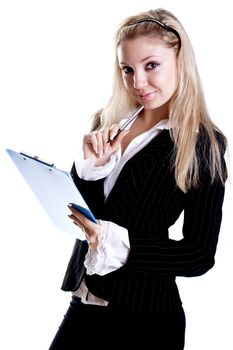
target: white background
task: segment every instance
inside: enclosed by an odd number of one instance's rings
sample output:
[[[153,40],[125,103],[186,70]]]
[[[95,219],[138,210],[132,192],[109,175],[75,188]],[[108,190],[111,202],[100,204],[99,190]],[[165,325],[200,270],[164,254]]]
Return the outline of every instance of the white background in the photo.
[[[5,152],[6,148],[28,152],[55,163],[58,168],[69,170],[81,146],[82,135],[88,128],[91,114],[104,105],[109,96],[111,87],[113,56],[113,36],[120,21],[125,17],[142,10],[163,7],[173,12],[182,22],[193,44],[209,110],[213,119],[229,139],[229,150],[232,150],[232,61],[232,18],[230,8],[231,1],[151,1],[128,0],[120,1],[20,0],[2,0],[0,7],[0,121],[0,196],[1,200],[0,237],[0,322],[0,348],[4,350],[20,349],[29,350],[47,350],[70,302],[70,294],[59,290],[75,238],[54,227]],[[233,348],[232,332],[233,296],[232,277],[232,226],[230,221],[232,196],[232,185],[228,181],[223,211],[223,219],[215,267],[204,276],[196,278],[179,278],[178,283],[187,318],[186,350],[227,350]],[[88,325],[91,335],[91,319]],[[175,230],[180,232],[180,223]]]

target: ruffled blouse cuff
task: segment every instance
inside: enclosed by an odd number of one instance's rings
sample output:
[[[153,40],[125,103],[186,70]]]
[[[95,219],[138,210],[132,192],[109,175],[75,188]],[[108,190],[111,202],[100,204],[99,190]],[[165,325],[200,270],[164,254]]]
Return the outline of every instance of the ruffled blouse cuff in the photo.
[[[98,239],[99,243],[96,251],[89,249],[87,253],[85,258],[84,265],[86,268],[86,273],[89,275],[96,274],[100,275],[104,275],[111,272],[116,270],[121,267],[126,263],[128,256],[130,247],[127,229],[114,223],[107,221],[99,220],[100,226],[100,233]]]
[[[110,159],[105,165],[96,167],[94,164],[95,163],[93,159],[82,159],[75,161],[75,165],[78,176],[83,180],[92,181],[98,180],[106,177],[110,174],[115,167],[116,163],[116,157],[114,153],[110,158]]]

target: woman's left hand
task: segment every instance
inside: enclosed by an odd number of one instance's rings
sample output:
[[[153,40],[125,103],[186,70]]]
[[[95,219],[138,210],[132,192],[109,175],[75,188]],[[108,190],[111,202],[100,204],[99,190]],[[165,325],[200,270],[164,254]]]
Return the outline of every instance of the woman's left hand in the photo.
[[[88,242],[89,246],[89,248],[93,250],[97,250],[98,242],[98,238],[100,230],[100,225],[96,223],[95,223],[89,219],[84,215],[70,205],[68,205],[69,210],[71,211],[71,215],[68,215],[75,225],[79,226],[83,232],[84,232]]]

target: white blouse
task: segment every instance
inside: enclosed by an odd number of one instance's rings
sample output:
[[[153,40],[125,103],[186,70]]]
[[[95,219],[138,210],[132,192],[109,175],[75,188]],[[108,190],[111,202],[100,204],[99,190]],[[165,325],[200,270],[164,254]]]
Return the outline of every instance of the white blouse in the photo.
[[[96,251],[91,250],[89,249],[86,255],[84,263],[86,269],[86,273],[90,275],[95,274],[104,275],[117,269],[124,265],[127,260],[130,247],[128,233],[127,229],[112,222],[99,220],[100,226],[99,243]],[[94,167],[94,161],[90,159],[81,159],[75,162],[76,171],[81,179],[94,181],[105,177],[104,184],[104,194],[106,199],[111,191],[125,163],[145,146],[164,129],[169,129],[168,119],[164,119],[149,130],[139,135],[132,140],[121,157],[121,149],[112,155],[109,161],[104,166]],[[82,302],[88,304],[93,304],[106,306],[108,303],[107,301],[95,296],[91,293],[88,290],[84,279],[77,291],[73,292],[73,294],[81,298]],[[121,121],[120,126],[127,120],[125,119]],[[130,128],[134,121],[126,128]]]

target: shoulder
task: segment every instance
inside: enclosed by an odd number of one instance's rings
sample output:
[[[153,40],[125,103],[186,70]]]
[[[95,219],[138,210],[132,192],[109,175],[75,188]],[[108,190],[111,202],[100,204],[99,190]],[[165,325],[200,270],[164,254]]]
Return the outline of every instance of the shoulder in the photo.
[[[227,142],[226,138],[222,132],[218,129],[214,128],[209,132],[203,127],[201,127],[198,132],[196,147],[196,153],[200,176],[205,175],[203,174],[210,176],[212,180],[216,180],[220,178],[226,180],[227,176],[227,171],[224,157],[226,152]]]
[[[197,147],[197,152],[198,156],[203,156],[208,158],[211,149],[215,149],[215,150],[220,152],[221,155],[224,155],[226,150],[227,145],[227,141],[226,138],[220,130],[216,129],[215,129],[210,132],[209,132],[202,126],[201,126],[198,131],[196,147]]]

